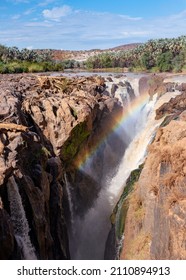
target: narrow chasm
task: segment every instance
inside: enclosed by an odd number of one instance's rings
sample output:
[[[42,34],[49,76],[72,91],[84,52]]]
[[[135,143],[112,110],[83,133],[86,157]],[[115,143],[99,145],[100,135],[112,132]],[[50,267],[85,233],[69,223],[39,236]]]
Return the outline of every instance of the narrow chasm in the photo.
[[[153,75],[119,75],[89,76],[61,77],[25,74],[13,75],[1,76],[0,85],[1,100],[0,105],[0,246],[0,259],[72,259],[81,260],[135,258],[134,251],[130,237],[136,234],[143,239],[144,246],[140,256],[145,257],[150,238],[154,234],[151,251],[151,258],[157,258],[162,248],[155,245],[157,238],[153,231],[146,233],[146,228],[141,231],[143,219],[147,212],[145,207],[150,201],[148,197],[139,198],[138,192],[143,193],[139,186],[144,175],[148,177],[146,165],[153,152],[159,161],[156,165],[157,173],[160,168],[161,187],[175,180],[166,176],[174,165],[173,157],[184,157],[184,151],[176,154],[167,147],[167,151],[157,153],[157,148],[154,143],[165,144],[161,138],[174,130],[168,127],[171,123],[180,119],[179,112],[184,120],[184,98],[176,88],[175,83],[164,83],[164,77],[157,77]],[[155,182],[151,190],[155,196],[162,192],[162,197],[166,198],[166,191],[159,190]],[[177,197],[171,197],[169,213],[173,211],[177,204]],[[131,235],[131,219],[135,215],[139,221],[133,226],[137,230]],[[160,200],[159,208],[154,210],[154,218],[164,214]],[[180,123],[180,133],[179,140],[181,145],[184,132],[184,123]],[[174,224],[174,214],[170,223]],[[152,90],[150,84],[156,84]],[[175,174],[179,173],[175,166]],[[149,153],[149,144],[151,148]],[[182,209],[180,205],[180,214]]]
[[[150,94],[148,90],[144,90],[144,83],[148,83],[149,79],[153,79],[153,76],[144,81],[139,77],[134,77],[126,81],[122,79],[122,87],[118,82],[117,87],[113,87],[113,84],[107,82],[107,93],[112,89],[112,95],[119,99],[123,107],[122,112],[115,126],[110,129],[104,137],[99,140],[99,144],[95,146],[94,150],[90,152],[88,151],[84,160],[79,157],[78,168],[72,173],[67,171],[66,180],[66,184],[70,198],[69,201],[71,214],[69,234],[69,240],[71,256],[72,259],[119,259],[124,241],[124,236],[125,220],[129,206],[129,202],[128,197],[133,190],[135,184],[138,180],[143,167],[144,162],[147,156],[147,147],[154,139],[157,131],[163,119],[156,120],[156,110],[163,104],[171,99],[181,93],[177,91],[169,93],[165,86],[162,96],[155,92]],[[117,83],[113,77],[114,82]]]

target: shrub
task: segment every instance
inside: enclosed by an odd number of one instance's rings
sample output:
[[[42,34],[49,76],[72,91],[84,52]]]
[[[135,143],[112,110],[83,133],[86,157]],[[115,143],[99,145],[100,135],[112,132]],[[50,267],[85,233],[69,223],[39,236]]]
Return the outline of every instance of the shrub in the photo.
[[[167,72],[172,70],[173,68],[172,62],[173,58],[173,54],[169,51],[166,52],[161,54],[157,57],[157,65],[161,73],[162,72]]]

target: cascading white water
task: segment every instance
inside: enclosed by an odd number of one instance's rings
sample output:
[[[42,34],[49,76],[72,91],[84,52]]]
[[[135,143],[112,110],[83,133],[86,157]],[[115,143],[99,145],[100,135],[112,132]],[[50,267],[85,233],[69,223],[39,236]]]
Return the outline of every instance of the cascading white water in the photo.
[[[71,230],[73,230],[74,218],[74,212],[73,207],[72,196],[71,194],[72,188],[69,181],[68,180],[66,173],[64,175],[65,183],[65,187],[67,195],[69,209],[70,211],[70,220],[71,226],[70,224]]]
[[[169,93],[165,94],[160,98],[158,100],[156,94],[152,100],[147,99],[146,104],[142,104],[135,112],[135,115],[131,110],[131,115],[123,125],[122,124],[121,130],[131,131],[130,129],[132,125],[136,127],[132,129],[131,142],[126,150],[117,172],[115,176],[111,180],[106,182],[104,187],[102,188],[96,201],[92,208],[88,210],[84,218],[76,217],[74,225],[75,235],[75,239],[70,240],[72,249],[71,254],[72,259],[103,259],[106,240],[110,229],[110,216],[123,190],[123,187],[132,170],[136,169],[143,161],[145,157],[148,144],[152,141],[156,131],[163,119],[156,121],[155,118],[155,110],[161,106],[164,103],[169,101],[171,97],[175,96],[180,93],[175,92],[175,93]],[[136,90],[138,90],[137,83],[135,83]],[[135,97],[138,98],[138,92]],[[130,110],[130,103],[129,105],[129,112]]]
[[[22,201],[18,188],[18,186],[13,176],[11,177],[10,177],[7,185],[8,193],[8,197],[10,204],[11,219],[13,224],[14,232],[16,240],[22,255],[22,258],[26,260],[33,260],[37,259],[35,252],[35,250],[32,244],[30,239],[29,234],[30,229],[29,228],[28,221],[27,221]]]
[[[152,100],[147,102],[143,108],[141,109],[141,113],[140,118],[136,119],[136,126],[139,127],[138,132],[129,145],[121,162],[117,173],[115,177],[113,177],[109,185],[108,191],[109,197],[109,202],[113,207],[117,203],[118,197],[121,193],[124,185],[132,170],[136,169],[143,161],[145,155],[146,149],[152,138],[154,134],[156,129],[163,120],[155,121],[155,116],[154,107],[156,102],[157,96],[155,95]]]
[[[147,147],[150,143],[154,137],[157,129],[162,122],[162,119],[158,120],[155,120],[156,113],[156,109],[157,109],[163,104],[169,101],[173,97],[181,93],[175,92],[170,93],[164,94],[161,98],[157,99],[157,95],[153,95],[153,99],[148,102],[142,110],[146,113],[141,115],[140,119],[138,121],[143,121],[143,126],[134,138],[129,145],[121,162],[120,166],[116,175],[111,181],[109,185],[108,192],[110,195],[109,203],[114,206],[117,203],[118,197],[121,193],[124,185],[132,170],[136,169],[144,160],[146,155]]]
[[[72,259],[103,259],[104,257],[105,244],[110,228],[110,216],[113,209],[112,192],[112,188],[110,185],[110,178],[105,183],[99,194],[99,196],[95,203],[93,207],[89,209],[83,219],[77,216],[74,220],[75,220],[74,228],[75,234],[74,232],[75,239],[70,240],[71,245],[69,246],[74,249],[70,251]],[[141,128],[144,125],[140,123],[140,119],[145,120],[145,117],[147,114],[146,110],[142,110],[143,105],[142,103],[133,115],[130,106],[131,98],[127,95],[128,105],[128,109],[130,117],[120,126],[118,133],[121,138],[122,131],[126,131],[130,136],[131,141],[132,139]],[[138,84],[136,81],[134,91],[135,91],[136,99],[139,95]],[[122,96],[128,93],[122,89],[119,89],[119,95]],[[118,190],[115,195],[118,199]],[[91,175],[90,170],[89,171],[89,175]],[[139,122],[137,125],[137,120]]]

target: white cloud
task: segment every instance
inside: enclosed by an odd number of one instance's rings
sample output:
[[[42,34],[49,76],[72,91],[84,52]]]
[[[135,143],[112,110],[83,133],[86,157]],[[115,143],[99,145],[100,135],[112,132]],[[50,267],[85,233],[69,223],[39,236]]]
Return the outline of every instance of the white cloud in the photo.
[[[121,31],[121,36],[122,34],[123,38],[139,37],[143,38],[141,37],[146,37],[151,35],[151,32],[149,31],[129,31],[131,32],[127,31],[123,31],[122,33]]]
[[[38,4],[38,7],[43,7],[55,2],[57,1],[55,0],[45,0],[41,2]]]
[[[171,14],[170,19],[175,20],[181,19],[186,17],[186,10],[183,11],[178,14],[172,15]]]
[[[132,21],[138,21],[142,20],[142,17],[133,17],[126,15],[119,15],[119,17]]]
[[[13,16],[12,17],[11,19],[13,20],[16,20],[20,18],[22,16],[18,14]]]
[[[44,17],[48,19],[58,21],[63,17],[67,16],[72,13],[72,9],[71,7],[67,5],[63,5],[62,7],[55,7],[50,10],[48,9],[42,10],[44,11],[42,13]]]
[[[26,49],[31,50],[33,49],[33,46],[27,46]]]
[[[124,44],[138,42],[143,42],[154,38],[169,37],[176,37],[185,34],[186,18],[186,12],[182,11],[181,13],[165,17],[153,18],[133,18],[126,15],[108,13],[97,13],[89,11],[73,10],[68,5],[51,9],[46,9],[42,12],[33,15],[33,18],[26,22],[20,21],[16,21],[12,24],[11,20],[3,19],[4,25],[7,27],[2,31],[0,31],[0,42],[12,45],[16,45],[21,48],[32,45],[36,48],[77,49],[108,48]]]
[[[13,0],[14,3],[30,3],[32,1],[26,0]]]
[[[27,9],[23,14],[24,15],[29,15],[35,12],[36,9],[34,8],[29,8],[31,9]]]
[[[27,27],[52,27],[53,25],[51,23],[47,22],[29,22],[24,25]]]

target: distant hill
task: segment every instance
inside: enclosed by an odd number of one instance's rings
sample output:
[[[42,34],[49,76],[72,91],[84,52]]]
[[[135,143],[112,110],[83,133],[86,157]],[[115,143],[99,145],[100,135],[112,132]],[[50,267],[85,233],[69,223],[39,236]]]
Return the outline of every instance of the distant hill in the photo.
[[[108,49],[108,50],[115,51],[119,51],[133,49],[142,44],[140,43],[131,43],[133,44],[128,44],[122,45]]]
[[[117,52],[125,50],[130,50],[135,48],[141,44],[139,43],[134,43],[132,44],[128,44],[115,47],[107,49],[100,49],[82,50],[78,51],[62,50],[52,50],[52,55],[54,59],[58,61],[63,60],[73,59],[79,61],[85,61],[88,57],[100,54],[104,52]]]

